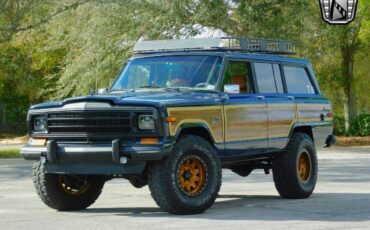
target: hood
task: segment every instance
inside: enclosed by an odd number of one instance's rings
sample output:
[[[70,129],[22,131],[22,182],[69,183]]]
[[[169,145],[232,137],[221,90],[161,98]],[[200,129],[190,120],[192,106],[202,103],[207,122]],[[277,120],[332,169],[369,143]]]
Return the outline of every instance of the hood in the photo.
[[[165,107],[182,106],[188,106],[211,105],[217,104],[221,101],[218,93],[214,92],[184,91],[186,92],[166,92],[159,90],[151,91],[135,92],[113,93],[99,95],[93,95],[78,97],[68,98],[63,101],[55,102],[48,102],[35,105],[31,106],[31,110],[39,109],[43,109],[63,107],[64,105],[73,103],[82,102],[103,102],[108,103],[112,105],[116,105],[147,106]]]

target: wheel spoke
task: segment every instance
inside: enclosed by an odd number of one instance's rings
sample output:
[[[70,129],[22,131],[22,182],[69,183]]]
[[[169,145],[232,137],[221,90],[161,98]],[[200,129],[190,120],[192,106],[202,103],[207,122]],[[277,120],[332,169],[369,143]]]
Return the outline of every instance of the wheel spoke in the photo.
[[[196,186],[195,182],[191,182],[190,184],[192,188],[193,187],[195,190],[197,188],[197,184]]]
[[[188,182],[187,181],[185,185],[188,192],[191,192],[191,184]]]
[[[187,195],[194,196],[201,192],[205,185],[206,170],[205,163],[201,161],[199,157],[195,156],[191,156],[182,163],[179,167],[178,173],[180,186]]]

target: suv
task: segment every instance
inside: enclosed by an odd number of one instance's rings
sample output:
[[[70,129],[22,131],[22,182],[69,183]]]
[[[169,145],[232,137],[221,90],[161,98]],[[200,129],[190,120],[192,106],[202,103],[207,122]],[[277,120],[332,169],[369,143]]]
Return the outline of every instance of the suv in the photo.
[[[282,198],[306,198],[310,196],[316,184],[318,169],[316,147],[330,146],[336,140],[332,135],[332,117],[329,101],[322,96],[311,65],[305,60],[282,57],[273,54],[289,54],[294,44],[282,41],[240,38],[214,38],[205,39],[158,41],[141,41],[134,48],[135,56],[129,60],[109,89],[103,90],[99,94],[65,99],[64,101],[43,103],[31,107],[27,118],[30,140],[21,150],[21,155],[28,160],[36,160],[33,167],[33,179],[36,190],[43,202],[51,208],[63,211],[84,209],[94,203],[101,193],[104,183],[112,178],[123,178],[129,180],[133,186],[139,188],[148,184],[153,198],[164,211],[175,214],[201,213],[213,204],[221,186],[222,168],[228,169],[245,178],[255,169],[263,169],[267,175],[271,169],[276,188]]]

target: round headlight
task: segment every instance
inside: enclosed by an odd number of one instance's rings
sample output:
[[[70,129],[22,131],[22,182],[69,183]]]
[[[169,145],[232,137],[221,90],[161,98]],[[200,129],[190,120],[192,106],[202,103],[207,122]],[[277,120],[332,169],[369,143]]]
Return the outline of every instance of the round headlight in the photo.
[[[139,115],[138,119],[138,123],[139,129],[146,130],[151,130],[155,129],[155,124],[154,117],[151,115]]]
[[[44,116],[38,116],[40,117],[35,117],[33,121],[33,128],[35,132],[46,132],[47,130],[47,118]]]

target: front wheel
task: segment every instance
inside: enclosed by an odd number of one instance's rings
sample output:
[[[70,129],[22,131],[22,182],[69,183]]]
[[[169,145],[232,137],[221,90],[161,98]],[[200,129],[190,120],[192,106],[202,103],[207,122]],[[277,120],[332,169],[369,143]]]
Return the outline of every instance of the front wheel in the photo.
[[[188,135],[181,138],[175,145],[172,154],[162,161],[153,163],[149,170],[149,187],[153,198],[161,209],[173,214],[191,214],[202,213],[214,203],[220,189],[221,183],[221,170],[220,161],[216,152],[212,145],[201,137]]]
[[[85,209],[96,201],[102,191],[105,181],[96,176],[95,176],[64,174],[51,174],[43,172],[43,164],[39,161],[35,161],[33,168],[33,180],[37,193],[41,199],[47,206],[60,211],[80,210]]]
[[[281,197],[286,198],[296,198],[296,199],[309,197],[312,193],[315,187],[317,179],[318,167],[316,152],[314,144],[310,136],[304,133],[294,133],[289,142],[286,151],[281,155],[274,159],[273,164],[273,177],[275,184],[275,186]]]

